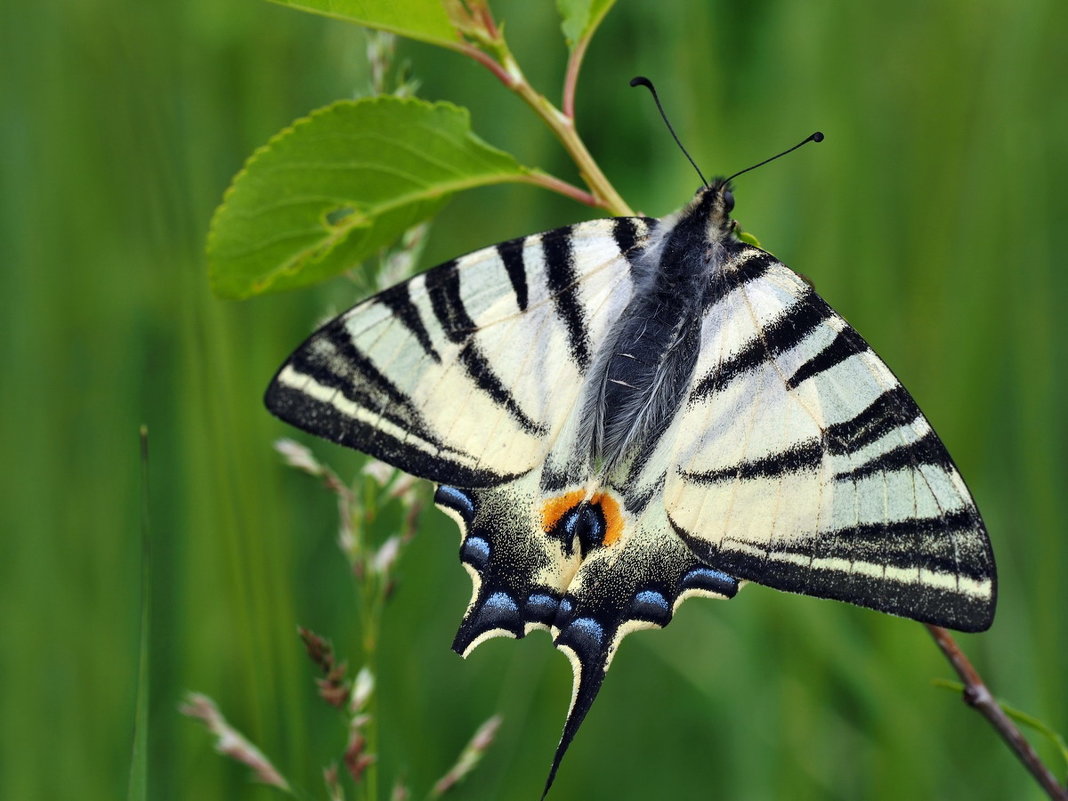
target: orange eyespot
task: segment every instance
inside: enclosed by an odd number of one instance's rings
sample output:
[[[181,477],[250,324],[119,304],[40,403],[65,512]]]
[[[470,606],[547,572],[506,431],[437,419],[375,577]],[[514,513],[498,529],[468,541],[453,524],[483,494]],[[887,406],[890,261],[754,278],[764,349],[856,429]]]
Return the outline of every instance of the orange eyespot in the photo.
[[[618,501],[608,492],[597,493],[588,499],[584,491],[574,491],[548,500],[542,505],[541,516],[542,528],[547,533],[553,530],[565,515],[583,502],[587,502],[592,506],[598,507],[604,520],[605,530],[600,544],[608,547],[618,540],[623,533],[624,522]]]
[[[593,502],[599,505],[605,518],[606,528],[603,544],[609,546],[616,542],[623,533],[624,523],[619,504],[613,496],[607,493],[599,493],[593,497]]]
[[[542,507],[542,529],[546,532],[551,531],[565,514],[585,498],[585,493],[581,491],[575,491],[547,500]]]

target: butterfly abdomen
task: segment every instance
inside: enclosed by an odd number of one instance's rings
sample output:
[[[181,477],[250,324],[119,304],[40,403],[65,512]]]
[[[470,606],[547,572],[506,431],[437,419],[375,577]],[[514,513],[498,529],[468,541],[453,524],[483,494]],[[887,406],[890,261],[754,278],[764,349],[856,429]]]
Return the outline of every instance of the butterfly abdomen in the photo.
[[[709,240],[708,207],[705,192],[636,260],[646,267],[623,314],[612,329],[592,367],[585,416],[593,424],[588,448],[590,461],[607,473],[663,434],[683,401],[697,361],[706,287],[720,266],[716,254],[723,251],[719,243]]]

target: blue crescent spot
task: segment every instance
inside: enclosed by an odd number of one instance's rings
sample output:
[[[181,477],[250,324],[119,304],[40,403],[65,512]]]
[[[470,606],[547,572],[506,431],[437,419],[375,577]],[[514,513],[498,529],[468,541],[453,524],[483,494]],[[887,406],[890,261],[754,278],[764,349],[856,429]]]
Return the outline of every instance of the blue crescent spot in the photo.
[[[582,650],[595,650],[600,648],[604,635],[604,629],[595,619],[585,617],[575,619],[566,630],[569,639]]]
[[[476,511],[473,498],[465,491],[458,488],[446,485],[440,485],[435,494],[435,503],[457,511],[465,522],[469,523],[473,520]]]
[[[496,592],[491,595],[479,606],[477,614],[478,618],[478,627],[484,630],[489,628],[515,624],[518,620],[518,607],[514,600],[505,592]]]
[[[720,571],[705,567],[699,567],[691,570],[684,576],[682,583],[685,588],[700,589],[718,593],[731,598],[737,593],[738,583],[736,579]]]
[[[529,596],[526,603],[525,612],[527,619],[537,622],[548,623],[554,618],[559,605],[557,600],[553,597],[547,594],[541,593],[534,593]]]
[[[489,559],[491,551],[490,544],[484,538],[472,536],[465,539],[461,553],[461,559],[466,562],[477,568],[483,567]]]
[[[656,617],[660,617],[671,612],[671,605],[663,595],[654,590],[645,590],[634,596],[634,600],[631,606],[634,611],[643,614]]]
[[[514,600],[506,593],[502,592],[496,592],[486,599],[483,606],[491,609],[504,611],[511,614],[518,613],[518,607]]]
[[[560,601],[559,606],[559,615],[566,617],[571,614],[573,608],[572,603],[569,599],[565,598]]]

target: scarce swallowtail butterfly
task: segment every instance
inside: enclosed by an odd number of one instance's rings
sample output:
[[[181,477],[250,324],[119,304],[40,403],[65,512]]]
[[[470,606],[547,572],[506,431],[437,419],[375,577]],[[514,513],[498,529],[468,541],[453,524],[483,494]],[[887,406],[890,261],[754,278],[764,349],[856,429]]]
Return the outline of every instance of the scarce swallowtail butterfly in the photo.
[[[319,329],[283,365],[265,393],[268,410],[297,427],[373,456],[438,485],[434,501],[461,529],[460,560],[473,580],[473,593],[452,647],[464,657],[486,639],[546,629],[571,661],[575,677],[571,704],[545,789],[593,702],[622,638],[635,630],[665,626],[687,597],[732,598],[745,581],[806,595],[835,599],[961,631],[984,631],[992,622],[996,593],[994,560],[982,520],[951,458],[908,392],[859,335],[803,280],[770,254],[738,239],[729,182],[717,178],[671,217],[598,219],[507,241],[453,259],[367,299]]]

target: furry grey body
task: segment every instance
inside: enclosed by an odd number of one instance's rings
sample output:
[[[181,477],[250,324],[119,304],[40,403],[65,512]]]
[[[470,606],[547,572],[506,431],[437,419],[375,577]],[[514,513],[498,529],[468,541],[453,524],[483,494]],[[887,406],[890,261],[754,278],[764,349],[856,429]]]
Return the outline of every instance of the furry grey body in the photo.
[[[718,215],[717,192],[703,192],[672,221],[666,220],[640,253],[632,256],[635,281],[632,297],[593,362],[582,419],[589,423],[578,441],[592,471],[607,477],[661,436],[683,403],[699,354],[705,290],[722,269],[725,251],[721,241],[730,234],[730,226],[718,224],[726,215]]]

